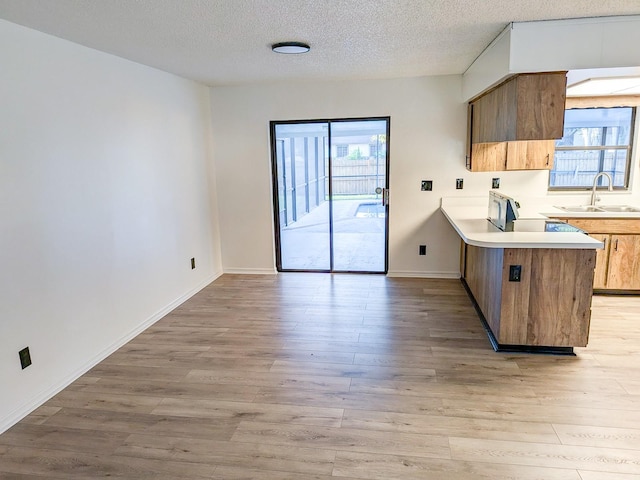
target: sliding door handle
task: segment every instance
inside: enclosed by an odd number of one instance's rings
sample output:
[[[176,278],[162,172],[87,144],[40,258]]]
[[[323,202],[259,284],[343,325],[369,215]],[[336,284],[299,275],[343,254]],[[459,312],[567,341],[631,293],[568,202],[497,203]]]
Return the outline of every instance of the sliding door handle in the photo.
[[[382,194],[382,205],[386,207],[389,203],[389,191],[387,188],[377,187],[374,192],[378,195]]]

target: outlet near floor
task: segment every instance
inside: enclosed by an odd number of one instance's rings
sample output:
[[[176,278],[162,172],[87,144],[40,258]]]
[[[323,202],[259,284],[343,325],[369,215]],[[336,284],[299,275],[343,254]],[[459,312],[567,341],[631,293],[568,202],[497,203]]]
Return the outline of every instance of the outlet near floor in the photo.
[[[32,363],[30,355],[29,347],[25,347],[25,348],[19,351],[19,356],[22,369],[24,369],[31,365]]]

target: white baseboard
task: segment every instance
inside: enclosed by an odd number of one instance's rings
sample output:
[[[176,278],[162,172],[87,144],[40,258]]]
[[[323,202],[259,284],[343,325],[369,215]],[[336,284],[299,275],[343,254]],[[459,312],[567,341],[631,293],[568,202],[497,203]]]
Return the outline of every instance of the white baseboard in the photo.
[[[224,274],[249,274],[268,275],[272,275],[277,274],[277,269],[264,269],[242,268],[224,268]]]
[[[389,271],[387,274],[388,277],[411,278],[452,279],[460,279],[460,272],[427,272],[405,271]]]
[[[15,410],[5,417],[0,420],[0,434],[8,429],[69,385],[132,339],[155,323],[222,275],[222,272],[216,272],[207,278],[195,287],[179,297],[148,318],[128,333],[113,343],[104,350],[100,352],[83,365],[70,374],[65,377],[57,384],[38,394],[25,405]]]
[[[424,278],[443,279],[459,279],[460,276],[459,272],[429,272],[407,271],[389,271],[387,274],[388,277]],[[241,268],[224,268],[224,274],[246,274],[269,275],[278,274],[277,270],[273,269],[263,269]]]

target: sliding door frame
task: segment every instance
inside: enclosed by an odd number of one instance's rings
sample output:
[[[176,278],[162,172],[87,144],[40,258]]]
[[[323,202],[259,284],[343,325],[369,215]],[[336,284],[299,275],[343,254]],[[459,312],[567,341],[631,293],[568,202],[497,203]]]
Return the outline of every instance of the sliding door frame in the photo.
[[[385,204],[385,224],[384,271],[380,272],[374,271],[334,271],[333,208],[332,162],[331,143],[331,124],[368,121],[386,121],[386,129],[385,188],[388,196],[389,186],[390,162],[390,117],[385,115],[380,117],[365,117],[295,120],[271,121],[269,127],[270,134],[271,168],[275,247],[276,268],[278,272],[303,272],[336,273],[379,274],[387,274],[389,261],[389,203]],[[276,126],[280,125],[309,124],[317,124],[324,123],[328,125],[327,139],[328,145],[327,159],[328,165],[329,224],[329,245],[330,269],[282,269],[280,202],[278,192],[278,178]]]

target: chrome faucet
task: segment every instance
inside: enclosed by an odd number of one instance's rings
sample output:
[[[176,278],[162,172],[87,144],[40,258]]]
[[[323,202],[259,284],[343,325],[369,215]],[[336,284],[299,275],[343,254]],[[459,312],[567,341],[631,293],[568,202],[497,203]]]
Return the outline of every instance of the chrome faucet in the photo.
[[[590,204],[592,206],[594,206],[596,201],[596,195],[597,181],[601,176],[605,176],[609,181],[608,188],[609,192],[613,190],[613,182],[612,178],[610,174],[606,172],[599,172],[594,178],[592,190]]]

